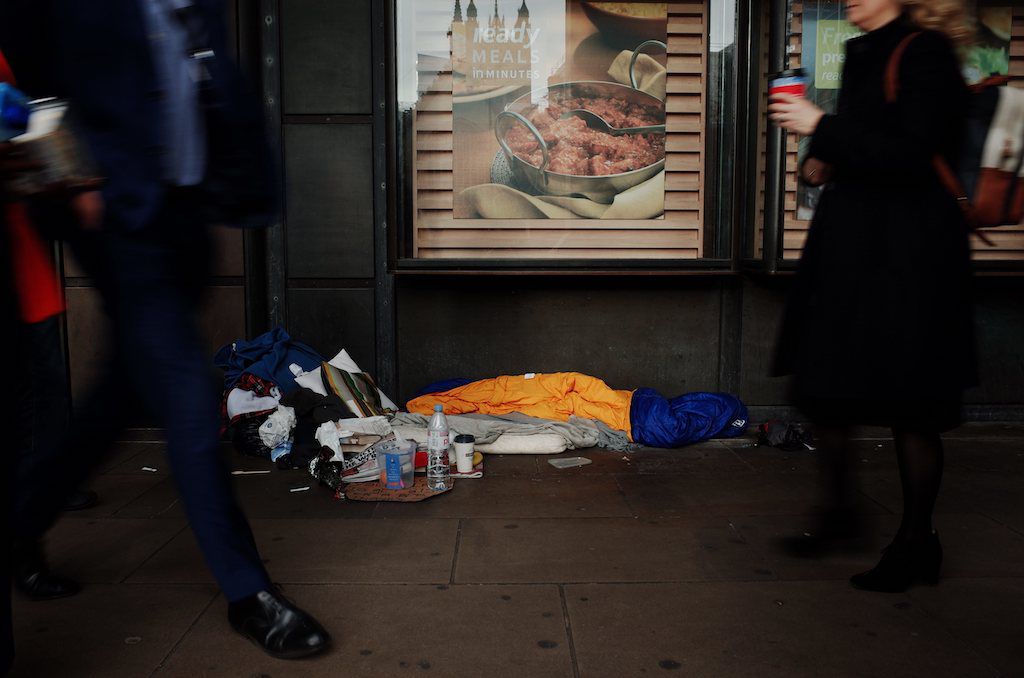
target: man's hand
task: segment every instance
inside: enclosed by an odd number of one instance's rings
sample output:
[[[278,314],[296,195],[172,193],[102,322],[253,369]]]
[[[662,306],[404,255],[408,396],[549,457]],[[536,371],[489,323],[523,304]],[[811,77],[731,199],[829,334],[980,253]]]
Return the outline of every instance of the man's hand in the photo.
[[[777,125],[782,128],[804,136],[813,135],[825,112],[808,99],[787,94],[777,94],[770,97],[768,110],[770,119]]]
[[[102,194],[99,190],[89,190],[75,195],[70,202],[72,210],[76,216],[83,230],[92,231],[100,230],[103,225],[105,207]]]

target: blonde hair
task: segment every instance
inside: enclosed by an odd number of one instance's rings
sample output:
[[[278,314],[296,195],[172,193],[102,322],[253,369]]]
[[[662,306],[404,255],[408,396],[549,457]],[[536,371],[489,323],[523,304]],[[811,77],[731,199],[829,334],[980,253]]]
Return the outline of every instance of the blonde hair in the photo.
[[[975,27],[969,16],[963,0],[899,0],[903,6],[906,13],[914,23],[922,29],[933,30],[944,34],[959,48],[966,48],[974,41],[976,33]]]

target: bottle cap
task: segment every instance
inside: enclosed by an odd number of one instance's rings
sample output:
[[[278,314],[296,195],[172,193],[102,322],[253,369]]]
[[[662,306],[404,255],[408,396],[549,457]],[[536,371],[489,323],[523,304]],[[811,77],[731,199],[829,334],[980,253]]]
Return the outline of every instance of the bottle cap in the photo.
[[[434,406],[434,411],[437,412],[443,412],[443,405],[439,404],[438,404]]]

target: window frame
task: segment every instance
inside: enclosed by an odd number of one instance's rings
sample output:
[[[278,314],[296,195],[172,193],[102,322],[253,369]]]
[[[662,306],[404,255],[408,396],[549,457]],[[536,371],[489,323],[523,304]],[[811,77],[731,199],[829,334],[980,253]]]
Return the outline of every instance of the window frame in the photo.
[[[385,33],[387,42],[384,67],[387,75],[384,130],[375,131],[381,142],[374,147],[386,149],[387,183],[379,187],[387,196],[387,268],[394,275],[464,275],[468,274],[523,275],[635,275],[726,276],[738,273],[741,267],[740,247],[745,238],[747,211],[743,198],[745,192],[734,188],[747,186],[750,178],[743,162],[735,161],[726,173],[722,171],[725,164],[710,161],[711,139],[705,138],[704,239],[710,255],[699,259],[527,259],[509,258],[427,259],[410,256],[415,217],[409,197],[409,182],[413,154],[404,152],[407,136],[411,131],[400,126],[397,98],[397,0],[384,0],[386,7]],[[736,159],[751,157],[749,128],[751,120],[750,111],[744,104],[750,78],[748,56],[751,50],[746,38],[759,33],[749,26],[755,0],[732,0],[736,6],[735,45],[735,66],[730,77],[724,80],[724,90],[713,90],[710,75],[706,79],[705,113],[708,123],[704,131],[707,135],[717,114],[722,120],[722,135],[715,135],[715,143],[731,137]],[[722,116],[713,109],[717,95],[727,94],[738,104],[734,116]],[[730,186],[731,201],[714,200],[723,186]],[[710,61],[709,30],[705,36],[705,60]]]

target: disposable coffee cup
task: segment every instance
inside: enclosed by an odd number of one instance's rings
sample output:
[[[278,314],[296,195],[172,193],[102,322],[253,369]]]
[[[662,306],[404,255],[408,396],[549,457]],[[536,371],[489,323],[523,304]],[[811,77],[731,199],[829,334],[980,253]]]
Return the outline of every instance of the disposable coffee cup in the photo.
[[[799,97],[805,97],[807,92],[807,86],[808,80],[806,72],[803,68],[796,68],[783,71],[779,73],[769,76],[769,86],[768,93],[770,97],[779,94],[786,94]]]
[[[467,434],[462,434],[455,437],[454,442],[457,470],[460,473],[470,473],[473,469],[473,462],[475,450],[475,440],[474,436]]]

